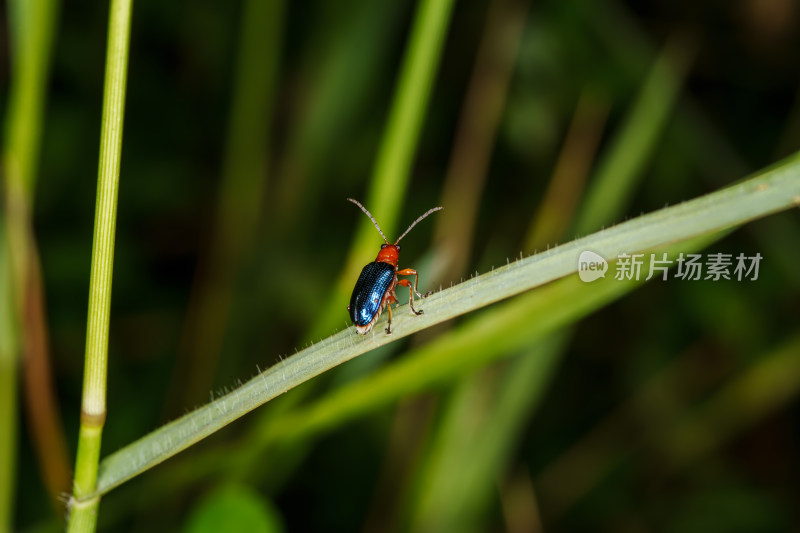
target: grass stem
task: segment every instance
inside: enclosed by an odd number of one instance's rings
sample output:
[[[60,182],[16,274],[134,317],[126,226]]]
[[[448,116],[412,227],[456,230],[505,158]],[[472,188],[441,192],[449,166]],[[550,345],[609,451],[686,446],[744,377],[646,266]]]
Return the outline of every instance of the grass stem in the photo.
[[[111,0],[110,10],[97,194],[91,270],[84,379],[81,414],[81,420],[72,499],[70,503],[69,532],[94,531],[100,499],[93,495],[96,489],[102,430],[106,415],[107,367],[110,310],[117,202],[120,167],[132,0]]]

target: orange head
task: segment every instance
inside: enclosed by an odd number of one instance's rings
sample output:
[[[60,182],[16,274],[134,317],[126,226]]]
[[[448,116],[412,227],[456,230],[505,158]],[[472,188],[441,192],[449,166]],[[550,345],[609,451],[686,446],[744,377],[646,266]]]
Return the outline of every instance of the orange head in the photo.
[[[401,248],[400,246],[396,244],[392,245],[388,244],[382,244],[379,252],[375,261],[378,262],[384,262],[392,265],[396,270],[398,262],[399,252]]]
[[[401,248],[398,244],[403,237],[419,222],[432,213],[442,209],[442,207],[436,207],[429,210],[416,219],[397,240],[394,244],[390,244],[386,238],[377,222],[365,207],[357,201],[351,198],[346,199],[355,204],[368,216],[384,239],[385,243],[381,245],[381,249],[376,259],[376,262],[385,262],[397,268],[399,253]]]

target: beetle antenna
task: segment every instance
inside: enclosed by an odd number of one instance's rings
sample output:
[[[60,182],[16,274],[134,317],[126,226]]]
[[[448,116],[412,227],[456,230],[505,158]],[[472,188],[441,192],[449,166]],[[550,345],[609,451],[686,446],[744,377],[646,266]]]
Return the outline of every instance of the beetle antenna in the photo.
[[[347,198],[347,200],[353,203],[359,207],[370,219],[373,223],[379,232],[386,243],[389,244],[388,241],[374,217],[371,214],[361,203],[356,200],[352,198]]]
[[[435,212],[444,209],[441,206],[430,209],[423,214],[414,221],[397,240],[395,243],[395,245],[399,243],[402,238],[418,223],[431,214]]]

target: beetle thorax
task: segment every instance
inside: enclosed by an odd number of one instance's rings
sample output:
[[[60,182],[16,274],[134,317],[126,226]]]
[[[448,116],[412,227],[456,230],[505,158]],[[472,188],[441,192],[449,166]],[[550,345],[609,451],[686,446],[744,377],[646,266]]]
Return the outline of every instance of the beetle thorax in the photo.
[[[376,262],[382,262],[390,264],[396,268],[397,268],[398,259],[399,255],[400,247],[399,245],[388,245],[386,244],[381,246],[381,249],[376,259]]]

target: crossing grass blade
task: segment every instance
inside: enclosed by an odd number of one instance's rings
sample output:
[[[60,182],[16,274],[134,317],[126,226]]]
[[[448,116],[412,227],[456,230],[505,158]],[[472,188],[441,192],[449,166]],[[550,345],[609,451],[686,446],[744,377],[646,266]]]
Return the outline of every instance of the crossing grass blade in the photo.
[[[347,329],[331,336],[274,365],[235,390],[151,433],[109,456],[101,462],[97,490],[88,498],[102,494],[185,449],[273,398],[322,373],[359,355],[460,315],[473,311],[574,273],[580,251],[589,249],[608,259],[613,259],[623,253],[637,253],[730,228],[776,212],[800,205],[800,157],[796,154],[751,179],[708,195],[645,215],[542,253],[513,262],[433,295],[425,301],[425,314],[414,318],[399,310],[393,318],[394,334],[390,336],[378,334],[361,337]]]

